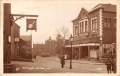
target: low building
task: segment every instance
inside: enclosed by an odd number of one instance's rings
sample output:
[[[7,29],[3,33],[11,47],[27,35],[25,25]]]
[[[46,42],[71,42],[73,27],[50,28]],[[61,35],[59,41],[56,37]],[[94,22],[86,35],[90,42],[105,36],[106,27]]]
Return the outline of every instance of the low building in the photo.
[[[25,49],[28,60],[29,59],[33,58],[32,57],[32,35],[22,35],[21,34],[20,39],[22,39],[26,44],[25,48],[26,47]],[[22,46],[25,44],[21,45]]]
[[[45,49],[45,44],[40,44],[36,43],[38,44],[33,44],[33,53],[40,56],[42,52],[44,52],[46,48]]]
[[[19,45],[20,31],[20,26],[15,23],[13,23],[13,25],[11,27],[11,57],[12,59],[20,55],[19,54],[20,49]],[[17,40],[18,38],[18,42]]]

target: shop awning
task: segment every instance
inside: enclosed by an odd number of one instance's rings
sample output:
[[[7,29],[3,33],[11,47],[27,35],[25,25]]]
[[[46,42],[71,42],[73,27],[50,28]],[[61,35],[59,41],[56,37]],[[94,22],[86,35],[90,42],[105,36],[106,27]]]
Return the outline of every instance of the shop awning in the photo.
[[[73,44],[72,47],[76,47],[83,46],[100,46],[100,44],[98,43],[88,43],[84,44]],[[67,45],[64,47],[71,47],[71,45]]]

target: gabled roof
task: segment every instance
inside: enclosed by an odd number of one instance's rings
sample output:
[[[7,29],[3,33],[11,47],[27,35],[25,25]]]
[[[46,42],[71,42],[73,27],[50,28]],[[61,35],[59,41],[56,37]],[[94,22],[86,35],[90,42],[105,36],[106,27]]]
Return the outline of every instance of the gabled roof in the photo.
[[[115,12],[116,12],[116,5],[110,4],[99,4],[95,6],[90,12],[91,12],[100,8],[103,8],[105,10],[103,11]]]
[[[17,24],[18,23],[13,22],[13,26],[15,26],[19,28],[21,27]]]
[[[32,36],[30,35],[21,35],[20,38],[25,41],[31,41],[32,40]]]
[[[86,9],[82,8],[77,18],[80,17],[81,17],[81,16],[84,11],[87,15],[88,11]]]
[[[88,13],[88,11],[86,9],[82,8],[81,8],[80,12],[77,18],[72,21],[72,22],[83,17],[86,17]],[[83,14],[84,12],[84,16]]]

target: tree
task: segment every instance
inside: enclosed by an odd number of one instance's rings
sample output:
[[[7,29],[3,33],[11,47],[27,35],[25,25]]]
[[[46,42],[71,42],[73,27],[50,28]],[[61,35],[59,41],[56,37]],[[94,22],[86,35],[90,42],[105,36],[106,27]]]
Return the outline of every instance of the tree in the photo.
[[[68,28],[67,28],[63,26],[64,27],[62,27],[59,29],[57,29],[56,44],[57,44],[56,49],[56,53],[60,55],[62,52],[63,54],[63,50],[65,45],[65,41],[69,35],[69,31]]]
[[[63,26],[64,27],[62,27],[59,29],[57,29],[57,36],[59,34],[63,39],[64,40],[69,36],[69,32],[68,28]]]

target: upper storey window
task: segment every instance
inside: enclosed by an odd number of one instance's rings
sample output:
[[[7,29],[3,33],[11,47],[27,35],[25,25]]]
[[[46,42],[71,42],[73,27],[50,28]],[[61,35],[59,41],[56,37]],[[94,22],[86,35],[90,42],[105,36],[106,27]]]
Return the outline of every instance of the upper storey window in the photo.
[[[75,35],[78,35],[79,34],[78,31],[79,30],[78,25],[75,25]]]
[[[104,28],[108,28],[107,29],[111,28],[111,19],[109,18],[104,18]]]
[[[83,33],[88,32],[88,19],[87,19],[80,21],[79,26],[79,30],[80,28],[79,33]]]
[[[97,17],[93,17],[95,18],[92,18],[91,23],[91,30],[96,30],[97,28]]]

